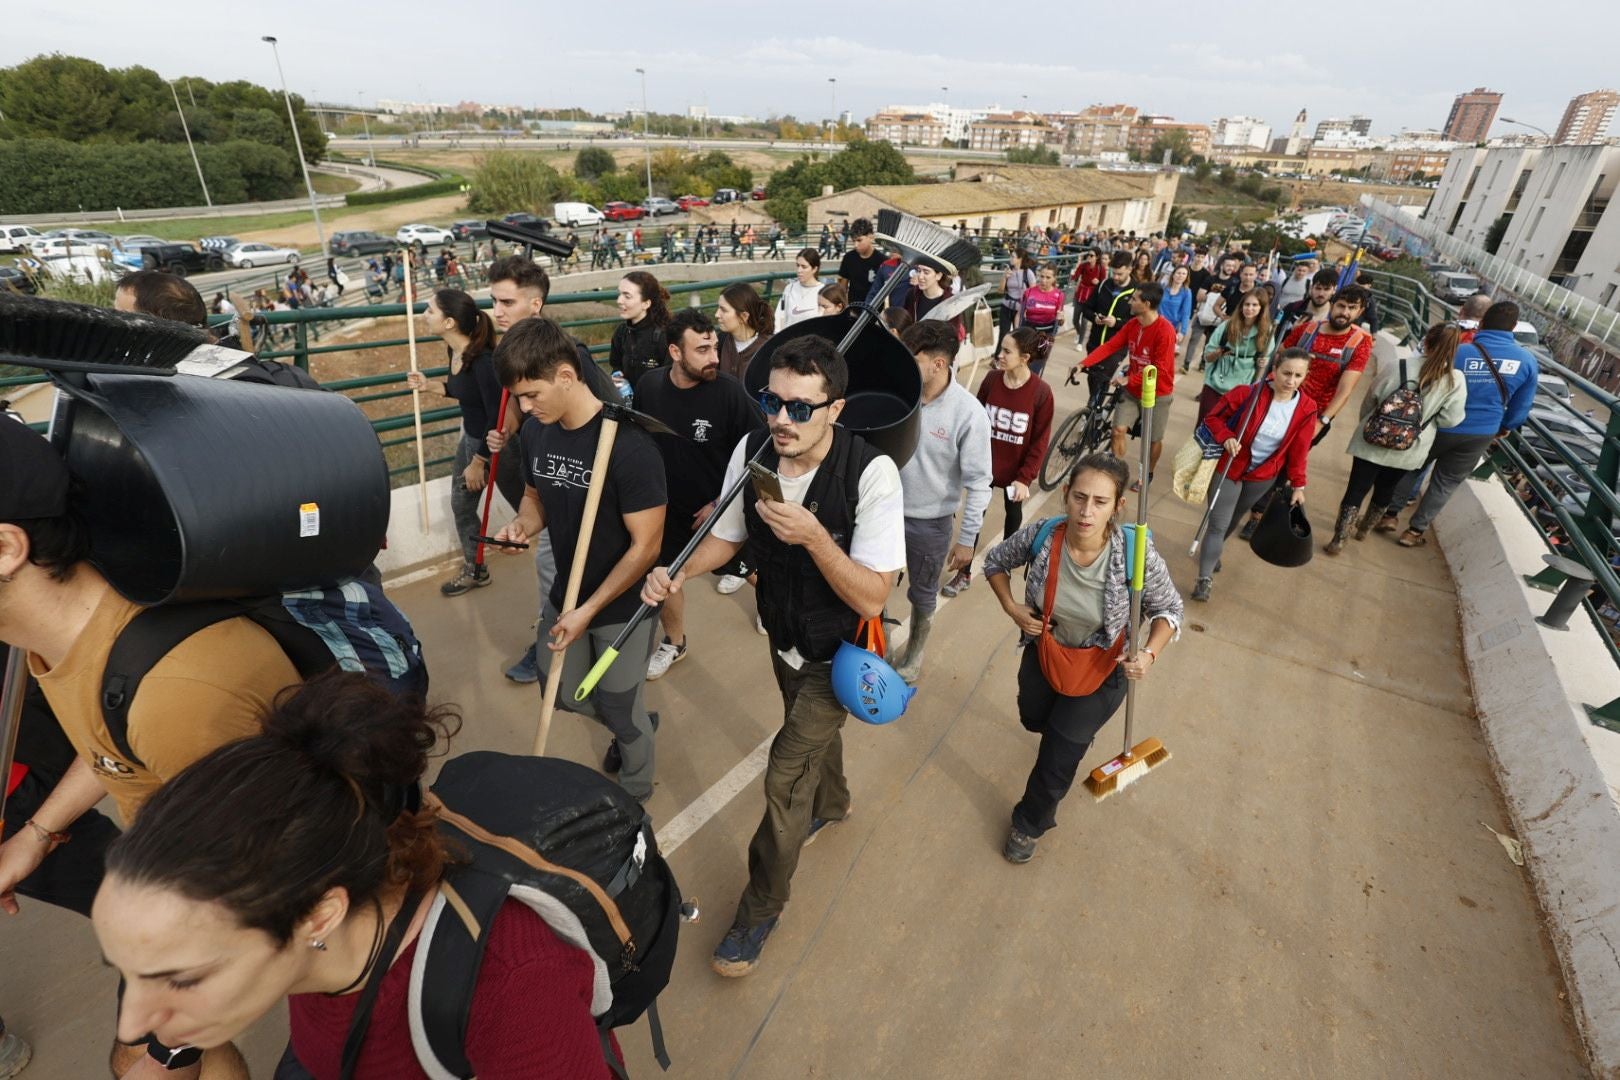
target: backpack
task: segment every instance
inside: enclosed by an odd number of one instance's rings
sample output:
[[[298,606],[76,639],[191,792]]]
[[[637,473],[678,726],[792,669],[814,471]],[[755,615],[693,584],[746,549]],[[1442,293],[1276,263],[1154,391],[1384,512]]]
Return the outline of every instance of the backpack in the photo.
[[[1422,430],[1429,422],[1422,419],[1423,401],[1420,389],[1408,380],[1407,361],[1403,357],[1399,366],[1400,383],[1376,407],[1363,425],[1362,434],[1365,441],[1371,446],[1397,451],[1409,450],[1416,444]]]
[[[313,390],[322,390],[320,383],[306,371],[296,366],[278,361],[263,359],[256,356],[242,362],[237,373],[231,376],[235,380],[243,382]]]
[[[1198,311],[1198,319],[1201,326],[1212,327],[1219,321],[1215,306],[1220,299],[1222,294],[1212,286],[1206,292],[1206,296]]]
[[[1310,354],[1312,360],[1325,360],[1343,367],[1349,363],[1364,337],[1369,336],[1360,326],[1353,326],[1338,359],[1316,354],[1313,350],[1314,341],[1323,324],[1317,320],[1309,323],[1310,331],[1301,341],[1298,346]]]
[[[157,663],[182,642],[203,629],[234,617],[246,617],[271,635],[304,679],[335,667],[366,674],[396,694],[427,696],[428,676],[420,645],[408,620],[372,582],[356,579],[332,589],[315,589],[259,598],[167,604],[142,609],[113,641],[102,678],[101,699],[103,718],[113,743],[128,762],[145,767],[129,743],[129,713],[142,680]]]
[[[482,933],[509,897],[536,912],[559,937],[589,953],[595,973],[591,1005],[606,1060],[617,1077],[626,1075],[611,1050],[608,1033],[647,1014],[655,1057],[666,1071],[669,1065],[655,1001],[670,980],[683,904],[674,876],[658,849],[651,821],[642,806],[616,784],[590,768],[560,759],[475,751],[447,761],[424,802],[437,808],[440,832],[470,859],[449,868],[420,934],[409,983],[408,1006],[413,1045],[419,1062],[431,1076],[473,1077],[463,1044],[486,940]]]

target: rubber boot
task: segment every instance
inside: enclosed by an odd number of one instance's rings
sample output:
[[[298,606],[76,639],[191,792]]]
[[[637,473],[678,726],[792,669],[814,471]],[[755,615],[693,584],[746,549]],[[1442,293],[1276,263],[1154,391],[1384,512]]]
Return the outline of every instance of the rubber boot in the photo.
[[[1324,554],[1331,555],[1338,555],[1341,551],[1357,518],[1358,511],[1356,507],[1342,507],[1336,522],[1332,538],[1323,549]]]
[[[907,684],[914,684],[919,675],[934,614],[930,612],[923,612],[914,605],[911,609],[910,631],[903,656],[896,666],[896,671]]]
[[[1383,516],[1386,510],[1385,506],[1375,505],[1369,507],[1356,526],[1354,536],[1355,540],[1363,541],[1374,526]]]

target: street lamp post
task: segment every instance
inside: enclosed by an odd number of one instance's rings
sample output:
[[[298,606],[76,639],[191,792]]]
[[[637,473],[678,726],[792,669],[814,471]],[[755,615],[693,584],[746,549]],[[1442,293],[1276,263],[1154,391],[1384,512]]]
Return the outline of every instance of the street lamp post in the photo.
[[[207,205],[211,210],[212,206],[211,198],[189,130],[189,127],[180,104],[174,82],[170,80],[171,90],[182,125],[183,131],[192,157],[199,181]]]
[[[828,153],[830,158],[832,151],[833,136],[838,123],[838,117],[836,105],[836,77],[829,77],[830,95],[832,110],[832,116],[830,121],[828,139]]]
[[[949,86],[942,86],[942,99],[946,108],[946,130],[949,137],[954,139],[954,126],[952,118],[952,114],[949,102]]]
[[[280,63],[276,36],[262,36],[261,40],[271,45],[283,91],[295,144],[295,148],[304,178],[314,220],[317,230],[321,254],[323,258],[327,255],[327,245],[307,162],[305,158],[296,124],[296,119],[282,67]]]
[[[643,105],[644,135],[644,145],[646,164],[646,174],[647,194],[648,200],[652,198],[651,162],[649,115],[647,103],[646,82],[646,74],[644,69],[639,67],[634,70],[641,78]]]
[[[1499,117],[1500,122],[1525,127],[1538,133],[1547,139],[1549,146],[1553,141],[1553,136],[1544,129],[1538,126],[1514,119],[1503,117]]]
[[[369,131],[369,119],[365,109],[363,100],[365,91],[361,90],[356,92],[360,100],[360,107],[366,138],[368,144],[366,156],[368,163],[374,164],[374,157],[371,146],[371,137]]]

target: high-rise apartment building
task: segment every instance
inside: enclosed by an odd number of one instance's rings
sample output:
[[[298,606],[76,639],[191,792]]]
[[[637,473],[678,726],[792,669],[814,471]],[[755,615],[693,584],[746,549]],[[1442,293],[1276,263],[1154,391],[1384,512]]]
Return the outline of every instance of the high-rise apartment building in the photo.
[[[1610,89],[1603,89],[1581,94],[1570,100],[1553,140],[1556,145],[1585,145],[1598,143],[1612,136],[1620,135],[1620,126],[1615,123],[1616,113],[1620,106],[1620,93]]]
[[[1478,86],[1470,91],[1456,95],[1444,128],[1444,138],[1450,141],[1472,144],[1484,142],[1499,110],[1502,94]]]

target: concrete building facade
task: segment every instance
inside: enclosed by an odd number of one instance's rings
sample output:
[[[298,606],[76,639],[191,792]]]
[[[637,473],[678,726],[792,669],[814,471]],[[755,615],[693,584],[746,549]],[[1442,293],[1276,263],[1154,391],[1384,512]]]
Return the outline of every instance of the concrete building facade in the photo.
[[[1272,126],[1256,118],[1244,116],[1218,118],[1212,125],[1211,147],[1240,147],[1263,151],[1270,147]]]
[[[1151,154],[1154,145],[1160,137],[1173,131],[1183,131],[1188,135],[1190,154],[1208,157],[1211,147],[1211,132],[1209,126],[1204,124],[1180,122],[1164,116],[1144,115],[1129,129],[1127,146],[1129,151],[1144,159]]]
[[[1499,110],[1502,95],[1481,86],[1456,96],[1444,127],[1444,137],[1452,141],[1466,143],[1479,143],[1485,140]]]
[[[865,126],[867,137],[874,141],[886,140],[898,146],[940,147],[948,135],[948,126],[928,113],[914,112],[879,112],[868,119]]]
[[[1048,124],[1041,115],[1020,111],[1008,113],[994,113],[969,125],[968,131],[969,147],[974,150],[1001,151],[1013,148],[1031,149],[1048,145],[1061,146],[1064,140],[1061,132]]]
[[[1073,122],[1066,130],[1066,146],[1071,152],[1084,157],[1123,154],[1128,151],[1130,132],[1137,122],[1140,113],[1137,107],[1124,104],[1093,104],[1080,112]]]
[[[1608,88],[1576,95],[1568,104],[1553,139],[1554,143],[1562,145],[1579,145],[1598,142],[1610,137],[1620,136],[1620,125],[1615,122],[1617,110],[1620,110],[1620,92]]]

